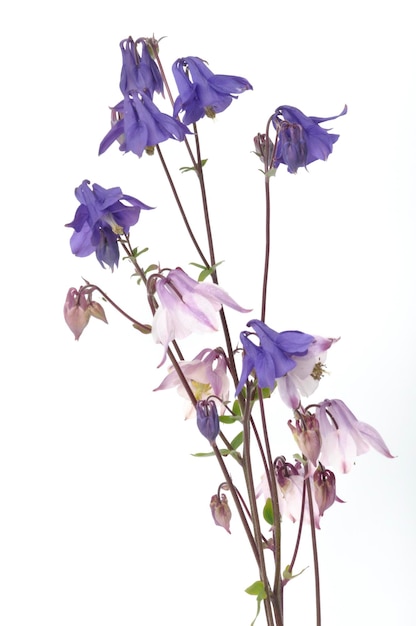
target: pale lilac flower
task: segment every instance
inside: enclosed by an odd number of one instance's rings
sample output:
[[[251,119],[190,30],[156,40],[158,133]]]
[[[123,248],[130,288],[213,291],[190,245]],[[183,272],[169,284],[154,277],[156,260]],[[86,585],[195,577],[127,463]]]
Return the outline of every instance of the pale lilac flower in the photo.
[[[305,476],[303,466],[298,462],[294,465],[285,461],[284,457],[279,457],[275,463],[275,469],[277,493],[279,506],[280,515],[287,517],[293,522],[299,521],[301,514]],[[262,494],[266,499],[271,497],[269,485],[265,474],[256,492],[256,497]],[[315,527],[319,530],[319,508],[316,502],[315,497],[314,490],[312,490],[312,494],[313,514]],[[304,521],[310,523],[310,518],[307,497],[305,493],[305,500]]]
[[[225,404],[229,397],[229,380],[227,374],[227,363],[225,355],[222,349],[210,350],[212,349],[204,349],[191,361],[180,361],[178,364],[182,371],[197,401],[205,400],[212,396],[216,396],[222,400],[211,398],[215,401],[219,415],[222,415],[225,411]],[[187,406],[185,420],[195,415],[195,410],[183,385],[175,369],[170,367],[170,372],[155,390],[155,391],[177,387],[178,393],[187,401]]]
[[[165,360],[168,346],[171,341],[184,338],[195,332],[217,331],[219,327],[219,319],[218,312],[224,304],[240,312],[250,311],[241,307],[222,289],[217,284],[198,282],[189,277],[180,267],[172,270],[165,276],[159,276],[155,278],[155,289],[159,301],[159,305],[153,319],[152,332],[155,342],[163,345],[164,353],[161,365]]]
[[[310,396],[317,388],[320,380],[324,374],[324,367],[327,350],[339,339],[329,339],[315,336],[313,341],[309,346],[307,354],[303,356],[291,356],[297,365],[278,381],[278,391],[284,403],[291,408],[295,409],[299,407],[302,396]]]
[[[322,440],[322,444],[320,460],[324,466],[331,466],[343,473],[349,472],[354,462],[355,457],[367,452],[372,448],[388,458],[394,458],[381,436],[375,428],[357,419],[342,400],[327,400],[321,402],[316,410],[316,416],[319,421]]]

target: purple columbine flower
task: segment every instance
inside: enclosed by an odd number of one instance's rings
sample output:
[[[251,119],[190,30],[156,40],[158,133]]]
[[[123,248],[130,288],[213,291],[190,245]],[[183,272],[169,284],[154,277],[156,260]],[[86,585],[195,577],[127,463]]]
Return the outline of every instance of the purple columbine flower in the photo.
[[[316,411],[316,416],[319,422],[322,439],[322,445],[320,459],[321,463],[326,466],[332,466],[343,473],[349,472],[353,464],[355,457],[369,451],[371,447],[388,458],[394,458],[378,431],[370,425],[359,421],[342,400],[327,400],[320,403]]]
[[[197,57],[189,56],[177,60],[172,67],[174,77],[178,88],[179,94],[174,104],[174,118],[178,115],[180,111],[184,111],[183,123],[188,124],[194,123],[206,115],[212,118],[218,113],[225,110],[237,96],[231,94],[239,94],[252,88],[251,84],[244,78],[235,76],[215,75],[207,66],[206,62]]]
[[[222,289],[216,284],[199,282],[192,279],[180,268],[173,269],[165,276],[155,276],[155,289],[159,301],[159,305],[153,318],[152,333],[155,341],[164,346],[164,355],[160,365],[165,361],[168,345],[173,339],[183,339],[193,332],[216,331],[219,323],[218,312],[224,304],[240,312],[248,312],[248,310],[241,307]]]
[[[338,140],[339,135],[333,134],[320,127],[320,123],[335,119],[347,113],[347,105],[339,115],[325,118],[319,117],[308,117],[295,107],[285,105],[277,108],[275,114],[273,122],[278,134],[278,138],[275,155],[273,161],[273,167],[277,168],[280,164],[286,164],[289,173],[296,173],[299,167],[304,167],[317,160],[326,160],[332,152],[332,146]]]
[[[94,251],[98,260],[103,268],[105,263],[113,270],[118,264],[119,259],[118,238],[124,233],[128,233],[131,226],[137,223],[141,210],[147,210],[153,208],[131,196],[123,194],[119,187],[106,189],[97,184],[93,184],[91,189],[89,180],[84,180],[80,186],[75,189],[75,195],[80,204],[75,214],[74,221],[65,225],[74,229],[70,242],[72,253],[80,257],[90,256]]]
[[[213,400],[201,400],[196,404],[197,425],[202,435],[206,437],[210,443],[214,442],[219,433],[220,429],[219,419],[216,405]]]
[[[122,54],[122,67],[120,81],[120,88],[124,96],[134,92],[146,93],[152,100],[154,92],[163,94],[163,83],[161,75],[157,65],[149,52],[148,44],[149,40],[142,38],[137,41],[135,41],[130,37],[119,42]],[[137,49],[138,43],[142,43],[142,55],[140,56]],[[150,40],[150,45],[154,44],[153,40]]]
[[[112,127],[102,141],[99,148],[99,155],[105,152],[114,141],[118,140],[120,144],[119,150],[126,152],[130,151],[141,157],[144,151],[152,155],[155,146],[169,139],[182,141],[190,132],[184,124],[170,116],[161,112],[146,93],[132,92],[125,95],[124,100],[117,104],[112,110]]]
[[[310,346],[314,341],[314,337],[299,331],[287,331],[278,333],[259,320],[251,320],[246,325],[254,329],[259,341],[259,345],[254,344],[249,337],[254,334],[244,330],[240,335],[244,350],[242,373],[236,391],[236,396],[241,391],[253,369],[255,370],[259,387],[273,389],[276,379],[280,378],[296,367],[296,362],[292,357],[306,355]]]

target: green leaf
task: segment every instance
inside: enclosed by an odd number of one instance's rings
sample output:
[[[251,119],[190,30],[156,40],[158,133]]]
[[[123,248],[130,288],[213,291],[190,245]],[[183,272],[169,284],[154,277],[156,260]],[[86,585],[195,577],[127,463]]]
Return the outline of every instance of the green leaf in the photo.
[[[263,516],[265,520],[268,524],[273,525],[274,523],[274,519],[272,502],[271,498],[267,498],[265,505],[263,509]]]
[[[260,612],[261,603],[267,596],[264,586],[264,583],[261,581],[257,581],[250,586],[244,591],[250,595],[257,596],[257,611],[254,619],[250,625],[253,626]]]
[[[284,580],[290,580],[299,576],[307,569],[309,568],[307,567],[306,567],[296,574],[292,574],[292,573],[290,570],[290,565],[288,565],[283,572],[283,574],[282,576]]]
[[[152,264],[148,266],[148,268],[143,272],[146,274],[151,271],[156,270],[158,269],[158,265],[154,264]]]
[[[180,167],[179,170],[183,173],[185,173],[191,171],[195,171],[196,168],[194,167],[189,167],[183,166],[185,167]],[[202,167],[206,164],[208,159],[205,159],[201,160],[201,167]]]
[[[231,441],[231,445],[233,449],[234,450],[235,450],[243,443],[244,435],[243,431],[242,431]]]
[[[219,416],[220,423],[221,422],[225,424],[232,424],[236,422],[237,421],[241,421],[239,417],[235,417],[230,415],[221,415],[223,416]]]
[[[232,408],[232,412],[237,416],[240,416],[241,418],[241,412],[240,405],[238,400],[235,400]]]

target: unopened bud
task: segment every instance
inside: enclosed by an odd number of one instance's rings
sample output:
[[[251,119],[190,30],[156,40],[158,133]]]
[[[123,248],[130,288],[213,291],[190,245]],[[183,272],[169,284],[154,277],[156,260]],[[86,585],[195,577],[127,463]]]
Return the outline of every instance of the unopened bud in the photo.
[[[197,403],[196,407],[197,421],[197,425],[201,433],[212,443],[214,442],[219,433],[220,427],[218,413],[216,405],[213,400],[202,400]]]
[[[210,506],[212,514],[215,524],[220,526],[224,528],[227,532],[231,534],[230,528],[231,512],[228,503],[227,497],[223,493],[221,496],[221,501],[216,493],[211,499]]]
[[[87,297],[85,293],[80,293],[74,288],[69,288],[64,306],[64,318],[67,324],[74,335],[76,340],[78,340],[89,321],[91,314]]]
[[[318,507],[320,516],[322,516],[325,510],[329,508],[334,502],[336,498],[336,483],[335,474],[330,470],[319,467],[313,474],[315,497]]]

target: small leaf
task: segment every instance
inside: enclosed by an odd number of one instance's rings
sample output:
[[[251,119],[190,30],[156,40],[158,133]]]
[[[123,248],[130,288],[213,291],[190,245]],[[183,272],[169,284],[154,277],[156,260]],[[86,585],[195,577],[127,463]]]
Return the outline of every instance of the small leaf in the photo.
[[[239,417],[235,417],[230,415],[221,415],[223,416],[219,416],[220,423],[221,422],[225,424],[232,424],[236,422],[237,421],[241,421]]]
[[[265,590],[263,581],[257,581],[245,590],[249,595],[253,595],[257,596],[257,611],[254,619],[250,625],[253,626],[259,614],[261,606],[261,602],[267,597]]]
[[[267,498],[265,505],[263,509],[263,516],[265,520],[268,524],[273,525],[274,523],[274,519],[272,502],[271,498]]]
[[[264,587],[264,583],[261,581],[256,581],[251,585],[247,588],[245,590],[246,594],[258,596],[261,595],[263,600],[264,599],[266,598],[266,595]]]
[[[231,445],[233,449],[234,450],[235,450],[243,443],[244,435],[243,431],[242,431],[231,441]]]
[[[284,580],[290,580],[299,576],[307,569],[309,568],[307,567],[303,569],[298,573],[296,574],[292,574],[292,572],[290,570],[290,565],[288,565],[283,572],[282,576]]]
[[[180,167],[179,170],[183,173],[185,173],[191,171],[195,171],[196,168],[195,167],[191,167],[183,166],[185,167]],[[208,159],[205,159],[201,160],[201,167],[203,167],[206,163]]]

